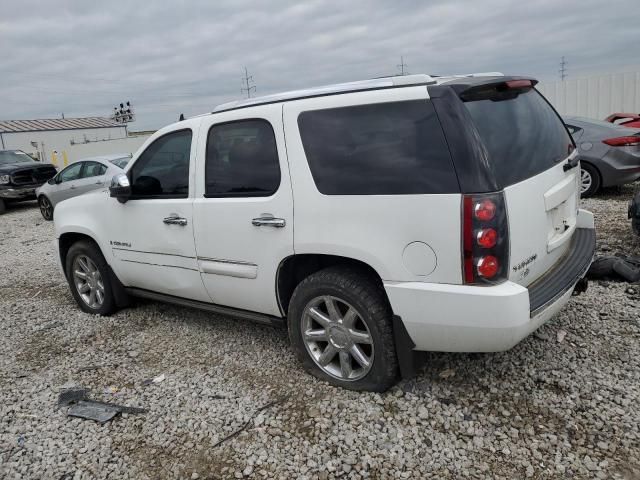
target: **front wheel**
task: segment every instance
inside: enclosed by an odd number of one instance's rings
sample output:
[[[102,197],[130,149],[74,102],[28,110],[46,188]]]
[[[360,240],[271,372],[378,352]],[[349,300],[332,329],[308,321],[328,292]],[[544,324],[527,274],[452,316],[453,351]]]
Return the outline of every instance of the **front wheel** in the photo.
[[[6,206],[5,202],[1,197],[0,200],[0,215],[5,213],[6,211]]]
[[[65,269],[70,287],[75,300],[82,310],[89,313],[104,315],[108,315],[116,311],[116,303],[112,287],[109,280],[109,272],[107,264],[101,252],[95,243],[88,241],[79,241],[71,246],[66,256]]]
[[[41,195],[38,200],[38,204],[42,215],[45,220],[49,221],[53,220],[53,206],[50,201],[45,195]]]
[[[315,273],[303,280],[296,288],[291,299],[288,318],[290,340],[299,360],[309,373],[334,385],[354,390],[385,391],[396,382],[398,375],[398,366],[392,330],[392,313],[381,286],[365,274],[342,268],[330,268]]]

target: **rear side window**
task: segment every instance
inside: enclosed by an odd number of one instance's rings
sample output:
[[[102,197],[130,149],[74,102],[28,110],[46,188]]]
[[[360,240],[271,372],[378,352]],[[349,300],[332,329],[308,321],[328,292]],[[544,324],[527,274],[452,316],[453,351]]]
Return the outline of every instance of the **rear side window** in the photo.
[[[280,183],[280,168],[275,136],[270,123],[261,119],[252,119],[215,125],[210,130],[208,135],[205,173],[206,197],[255,196],[269,196],[276,192]]]
[[[497,184],[502,188],[514,184],[550,168],[569,155],[569,149],[573,143],[563,123],[556,113],[543,97],[533,88],[512,98],[472,100],[464,103],[472,118],[487,151],[491,169],[496,178]]]
[[[346,107],[302,112],[297,119],[302,141],[311,172],[318,190],[327,195],[419,194],[456,193],[460,191],[453,165],[443,133],[431,102],[426,100],[418,100]]]

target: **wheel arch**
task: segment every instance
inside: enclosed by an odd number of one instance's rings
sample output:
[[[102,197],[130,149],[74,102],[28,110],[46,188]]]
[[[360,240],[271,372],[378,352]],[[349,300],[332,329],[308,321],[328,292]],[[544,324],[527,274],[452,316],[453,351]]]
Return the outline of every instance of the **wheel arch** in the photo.
[[[66,278],[67,273],[65,268],[67,255],[71,246],[79,241],[85,240],[94,243],[100,250],[104,257],[104,252],[97,241],[89,234],[72,231],[62,233],[58,239],[58,246],[60,262]]]
[[[326,254],[305,253],[303,254],[295,254],[285,258],[281,261],[276,274],[276,293],[278,304],[282,314],[286,317],[290,301],[294,290],[301,281],[308,276],[316,272],[329,267],[340,266],[347,266],[361,271],[375,280],[379,285],[383,292],[387,302],[389,302],[387,295],[384,291],[382,278],[378,272],[369,264],[361,260],[349,257]]]

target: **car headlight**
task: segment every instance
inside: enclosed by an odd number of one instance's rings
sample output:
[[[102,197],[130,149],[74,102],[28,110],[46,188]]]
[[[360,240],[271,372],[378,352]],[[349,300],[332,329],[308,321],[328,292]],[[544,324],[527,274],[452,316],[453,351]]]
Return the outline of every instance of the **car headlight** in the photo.
[[[10,182],[10,176],[8,175],[0,175],[0,184],[9,184]]]

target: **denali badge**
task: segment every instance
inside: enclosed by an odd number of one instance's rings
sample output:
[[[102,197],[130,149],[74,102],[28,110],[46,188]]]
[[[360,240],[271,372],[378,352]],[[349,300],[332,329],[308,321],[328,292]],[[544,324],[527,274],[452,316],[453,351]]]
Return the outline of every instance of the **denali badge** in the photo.
[[[537,254],[534,254],[529,257],[518,264],[512,267],[513,271],[516,272],[526,267],[532,263],[537,259]]]
[[[131,243],[125,242],[114,241],[110,241],[110,245],[118,247],[122,247],[131,248]]]

